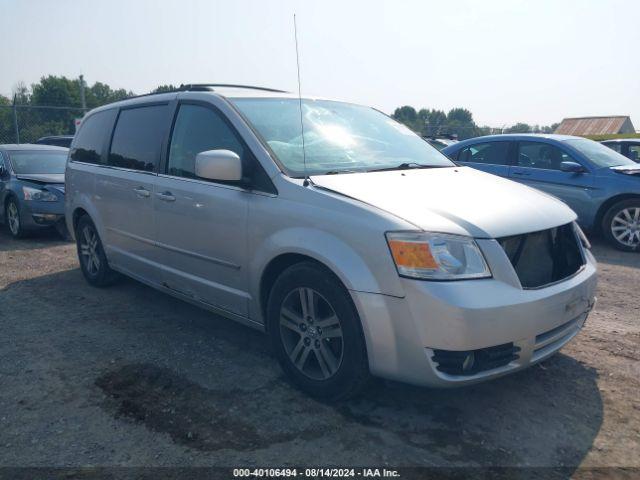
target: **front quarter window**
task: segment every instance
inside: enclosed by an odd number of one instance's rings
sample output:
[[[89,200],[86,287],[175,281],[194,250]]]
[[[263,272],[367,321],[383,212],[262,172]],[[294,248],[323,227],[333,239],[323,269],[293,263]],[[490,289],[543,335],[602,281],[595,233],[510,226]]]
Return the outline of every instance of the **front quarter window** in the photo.
[[[452,162],[408,128],[374,109],[342,102],[319,100],[302,100],[304,135],[304,152],[299,100],[288,98],[236,98],[231,100],[262,138],[289,175],[300,178],[306,174],[314,175],[393,168],[401,164],[413,164],[426,167],[453,167]]]

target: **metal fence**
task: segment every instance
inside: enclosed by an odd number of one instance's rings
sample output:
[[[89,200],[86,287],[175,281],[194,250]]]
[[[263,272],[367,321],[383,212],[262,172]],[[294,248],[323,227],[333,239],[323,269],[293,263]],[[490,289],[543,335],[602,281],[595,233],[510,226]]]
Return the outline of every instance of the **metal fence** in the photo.
[[[50,135],[73,135],[75,131],[76,120],[82,118],[85,112],[82,108],[76,107],[52,106],[8,105],[0,105],[0,144],[13,143],[32,143],[42,137]]]

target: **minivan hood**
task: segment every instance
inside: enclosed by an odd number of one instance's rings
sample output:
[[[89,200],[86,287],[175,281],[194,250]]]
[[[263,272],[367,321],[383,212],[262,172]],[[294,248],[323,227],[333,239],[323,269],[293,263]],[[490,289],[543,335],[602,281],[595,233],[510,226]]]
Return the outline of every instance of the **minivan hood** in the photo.
[[[554,197],[512,181],[466,167],[419,169],[317,176],[310,178],[316,186],[350,197],[374,206],[403,219],[424,230],[472,236],[478,238],[495,238],[543,230],[569,223],[576,219],[576,214],[566,205]]]
[[[16,175],[17,178],[23,180],[28,180],[42,183],[51,184],[65,184],[65,177],[64,173],[60,174],[22,174]]]

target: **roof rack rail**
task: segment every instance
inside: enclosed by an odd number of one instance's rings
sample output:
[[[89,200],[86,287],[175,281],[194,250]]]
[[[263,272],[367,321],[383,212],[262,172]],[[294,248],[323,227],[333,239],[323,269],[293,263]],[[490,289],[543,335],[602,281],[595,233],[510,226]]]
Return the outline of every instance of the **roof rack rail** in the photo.
[[[233,84],[182,84],[178,90],[181,91],[208,90],[217,87],[233,88],[250,89],[270,92],[281,93],[290,93],[282,90],[264,87],[247,85]]]
[[[232,84],[181,84],[180,87],[169,90],[157,92],[151,92],[127,97],[122,100],[128,100],[137,98],[169,93],[177,93],[187,91],[209,91],[213,90],[213,87],[220,87],[237,88],[257,90],[278,93],[291,93],[286,91],[264,87]]]

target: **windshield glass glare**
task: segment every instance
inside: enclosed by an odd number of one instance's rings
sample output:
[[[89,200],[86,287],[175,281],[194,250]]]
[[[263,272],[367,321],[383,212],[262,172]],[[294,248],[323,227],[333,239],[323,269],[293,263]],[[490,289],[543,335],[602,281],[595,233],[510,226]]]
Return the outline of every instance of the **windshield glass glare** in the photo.
[[[67,152],[63,151],[49,152],[38,152],[21,151],[9,153],[14,172],[18,175],[41,174],[61,174],[65,172],[67,156]]]
[[[637,165],[636,163],[621,154],[602,144],[588,139],[572,139],[570,140],[566,140],[565,142],[583,154],[592,162],[599,167],[608,167],[626,165]]]
[[[451,167],[455,164],[406,127],[372,108],[335,101],[302,99],[302,107],[306,161],[306,173],[312,175],[392,168],[404,163],[436,167]],[[291,176],[302,178],[305,174],[301,129],[300,106],[298,99],[262,98],[237,98],[232,100],[265,141]]]

